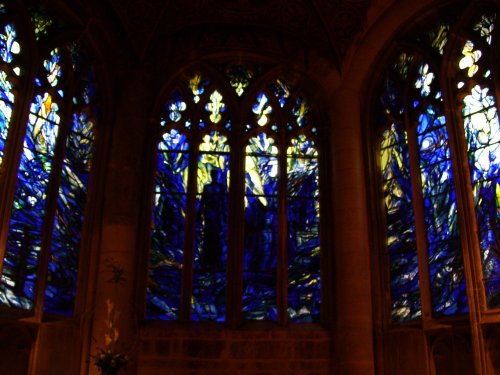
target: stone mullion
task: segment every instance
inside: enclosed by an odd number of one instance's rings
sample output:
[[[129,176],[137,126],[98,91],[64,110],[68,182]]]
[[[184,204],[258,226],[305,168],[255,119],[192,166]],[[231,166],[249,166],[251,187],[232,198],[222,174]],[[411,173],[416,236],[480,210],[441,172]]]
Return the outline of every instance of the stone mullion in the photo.
[[[186,215],[184,242],[184,250],[182,276],[182,287],[180,313],[179,317],[181,321],[189,321],[191,316],[191,304],[193,283],[194,251],[195,243],[196,205],[197,183],[197,175],[199,152],[199,145],[200,139],[197,137],[190,138],[189,159],[189,169],[188,174],[186,212],[191,213]]]
[[[488,375],[487,352],[483,329],[481,325],[482,313],[486,307],[482,274],[481,252],[476,230],[477,226],[467,151],[462,114],[463,96],[454,95],[456,82],[450,76],[450,67],[454,72],[456,62],[454,53],[463,46],[459,45],[465,41],[460,38],[453,38],[449,43],[448,47],[443,57],[443,63],[441,69],[441,75],[444,80],[443,97],[445,105],[445,114],[448,121],[448,131],[455,186],[457,197],[457,208],[459,219],[459,224],[468,302],[470,331],[472,344],[472,353],[474,360],[475,375]]]
[[[230,160],[231,170],[231,177],[229,195],[229,207],[228,234],[228,250],[226,294],[226,321],[231,326],[236,326],[241,323],[242,315],[243,272],[244,246],[245,227],[240,223],[244,223],[244,209],[245,165],[245,137],[232,137],[231,152]],[[232,131],[240,132],[244,127],[241,126]]]
[[[99,262],[94,277],[96,278],[91,333],[88,338],[89,352],[81,359],[83,367],[85,362],[90,374],[99,374],[98,370],[89,358],[105,347],[105,336],[109,321],[108,304],[112,305],[119,314],[113,322],[119,334],[115,349],[132,357],[130,361],[134,362],[138,331],[137,318],[137,310],[135,302],[135,286],[138,278],[137,257],[142,255],[137,235],[140,201],[137,197],[140,190],[144,162],[142,157],[145,140],[144,124],[150,111],[150,96],[147,71],[130,68],[120,72],[116,78],[119,86],[116,91],[122,93],[116,97],[116,113],[113,142],[111,146],[108,172],[106,176],[106,191],[105,191]],[[134,373],[132,365],[123,374]]]
[[[287,203],[288,198],[287,193],[287,149],[286,122],[280,117],[279,122],[280,129],[278,147],[279,147],[278,158],[278,219],[279,217],[278,226],[277,257],[277,317],[279,325],[285,325],[288,320],[287,312],[288,304],[288,226]]]
[[[422,318],[422,323],[424,327],[430,326],[433,318],[432,293],[431,290],[432,286],[430,281],[428,249],[427,245],[427,230],[425,220],[424,203],[423,190],[421,176],[419,151],[417,131],[418,121],[414,121],[410,110],[405,111],[404,121],[408,139],[408,148],[410,163],[410,171],[414,214],[416,234],[416,249],[417,255],[420,291]],[[410,109],[411,98],[405,97],[405,108]]]
[[[332,177],[339,176],[335,181],[329,181],[333,188],[332,215],[333,246],[335,259],[336,311],[335,318],[335,356],[334,361],[335,373],[357,375],[374,375],[375,365],[373,347],[373,329],[372,296],[369,244],[366,189],[369,188],[365,180],[361,119],[357,115],[359,107],[359,100],[356,90],[347,88],[338,91],[329,100],[330,106],[330,118],[334,124],[329,139],[332,152]]]

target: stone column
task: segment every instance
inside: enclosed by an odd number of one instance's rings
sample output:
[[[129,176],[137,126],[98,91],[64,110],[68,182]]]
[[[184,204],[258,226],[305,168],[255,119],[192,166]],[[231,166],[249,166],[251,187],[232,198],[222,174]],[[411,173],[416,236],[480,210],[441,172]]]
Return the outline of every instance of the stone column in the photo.
[[[333,161],[332,177],[334,246],[336,291],[335,354],[336,374],[369,375],[375,373],[374,355],[370,260],[366,194],[367,185],[365,179],[366,167],[364,158],[362,129],[360,119],[360,106],[356,89],[342,89],[332,97],[332,112],[330,116],[332,127],[330,144]]]
[[[136,265],[139,256],[138,241],[138,220],[140,216],[140,194],[144,173],[144,157],[145,135],[147,131],[150,100],[146,76],[142,71],[130,69],[117,76],[115,115],[111,120],[114,125],[106,183],[102,233],[98,269],[92,328],[91,355],[95,355],[100,348],[104,348],[111,318],[113,327],[117,329],[113,334],[117,334],[116,349],[128,355],[131,360],[129,368],[120,372],[119,375],[134,374],[135,353],[137,349],[137,307],[135,289],[138,269]],[[91,359],[89,374],[100,374]]]

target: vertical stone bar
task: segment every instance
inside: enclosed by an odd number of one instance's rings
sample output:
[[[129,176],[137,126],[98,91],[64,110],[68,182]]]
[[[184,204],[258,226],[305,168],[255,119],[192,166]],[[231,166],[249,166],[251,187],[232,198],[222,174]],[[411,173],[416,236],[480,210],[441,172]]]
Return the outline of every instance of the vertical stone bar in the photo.
[[[373,346],[373,328],[370,261],[366,195],[365,168],[363,156],[363,136],[361,128],[357,91],[344,89],[337,92],[331,100],[333,112],[329,115],[332,122],[331,133],[332,176],[333,196],[333,232],[336,288],[335,359],[336,374],[369,375],[375,373]]]
[[[130,70],[122,71],[118,78],[115,116],[112,120],[114,125],[111,149],[109,155],[109,169],[107,174],[102,233],[93,313],[91,355],[95,355],[99,349],[105,347],[105,338],[109,320],[109,310],[113,308],[116,313],[113,325],[119,330],[115,348],[131,357],[132,362],[128,369],[119,373],[125,375],[134,373],[135,354],[137,339],[137,312],[135,288],[139,276],[137,264],[140,256],[148,256],[138,246],[138,219],[140,215],[140,196],[141,184],[147,176],[145,171],[144,148],[148,125],[146,119],[151,109],[146,76],[142,70]],[[89,374],[100,374],[92,358],[89,367]]]

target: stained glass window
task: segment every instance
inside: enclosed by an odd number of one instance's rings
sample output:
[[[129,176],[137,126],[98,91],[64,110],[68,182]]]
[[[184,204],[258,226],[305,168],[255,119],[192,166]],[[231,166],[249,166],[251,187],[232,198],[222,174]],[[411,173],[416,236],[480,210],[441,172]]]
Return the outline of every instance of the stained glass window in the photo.
[[[0,165],[2,162],[4,150],[10,124],[15,97],[13,89],[12,78],[19,74],[19,68],[16,62],[17,57],[21,51],[21,46],[17,39],[17,33],[13,24],[6,24],[0,36],[0,53],[2,61],[5,63],[0,70]]]
[[[474,23],[470,24],[471,38],[463,42],[461,54],[458,58],[459,73],[457,77],[457,96],[462,98],[462,119],[467,147],[473,198],[476,214],[480,250],[483,267],[483,275],[487,301],[490,308],[500,308],[500,255],[498,251],[500,244],[500,128],[498,114],[498,103],[494,94],[495,86],[491,73],[493,68],[488,57],[494,54],[495,42],[498,46],[498,40],[493,38],[493,32],[498,22],[496,13],[485,13],[475,19]]]
[[[287,187],[288,209],[287,215],[288,227],[288,314],[291,321],[314,321],[319,319],[320,284],[319,263],[320,256],[319,225],[319,199],[318,154],[314,142],[303,135],[292,139],[287,151]],[[304,112],[300,116],[304,119]]]
[[[409,166],[409,155],[406,141],[407,137],[401,124],[391,124],[389,129],[384,131],[381,146],[381,166],[384,182],[384,199],[386,211],[387,239],[388,254],[390,262],[390,270],[392,309],[391,316],[396,320],[412,319],[421,315],[421,310],[418,267],[416,247],[416,234],[414,212],[412,205]]]
[[[496,250],[499,246],[500,148],[500,130],[492,71],[494,67],[489,64],[494,53],[497,13],[485,9],[470,24],[457,22],[457,17],[443,17],[439,24],[430,26],[428,31],[411,34],[392,61],[381,86],[378,108],[378,121],[381,138],[379,159],[383,182],[382,190],[385,198],[386,246],[392,302],[391,319],[398,322],[419,318],[426,314],[437,318],[468,313],[470,303],[468,289],[474,287],[466,282],[467,267],[476,267],[474,262],[465,262],[463,258],[477,252],[482,260],[482,269],[470,271],[469,275],[482,275],[480,282],[484,282],[485,297],[489,308],[500,308],[499,257]],[[446,52],[455,56],[454,73],[443,76]],[[469,203],[475,207],[475,217],[467,216]],[[456,112],[447,112],[446,107],[460,102]],[[455,173],[471,180],[471,186],[455,177]],[[462,38],[459,44],[448,42],[455,37]],[[468,168],[458,160],[468,160]],[[477,231],[462,230],[477,226]],[[458,190],[469,192],[461,197]],[[429,48],[425,51],[421,49],[424,43]]]
[[[281,77],[271,82],[259,79],[253,72],[262,72],[262,68],[250,69],[240,64],[230,64],[227,68],[205,73],[195,72],[173,89],[165,105],[159,128],[163,138],[159,143],[153,203],[146,318],[172,320],[178,319],[226,321],[229,314],[239,320],[266,320],[278,322],[319,322],[320,305],[319,154],[315,139],[314,113],[304,95],[295,90]],[[172,143],[175,134],[176,147],[163,145],[166,138]],[[262,88],[256,93],[248,90],[250,85]],[[253,101],[246,98],[247,93],[254,93]],[[248,118],[247,124],[234,119]],[[180,144],[186,145],[186,149],[177,149]],[[227,82],[218,86],[213,82]]]
[[[225,105],[223,96],[218,90],[207,91],[211,86],[210,80],[196,72],[181,88],[174,90],[166,106],[165,116],[160,122],[161,127],[167,128],[158,145],[155,185],[155,197],[153,203],[151,248],[150,253],[146,316],[150,319],[175,320],[187,315],[189,319],[225,321],[226,265],[228,252],[228,201],[230,174],[230,148],[226,135],[215,129],[223,124]],[[183,280],[188,273],[192,278],[189,283],[192,287],[189,294],[182,291]],[[182,312],[183,299],[189,302],[189,311]],[[191,239],[185,242],[186,229]],[[196,146],[196,155],[189,151]],[[197,171],[189,178],[190,171]],[[199,112],[190,110],[195,107]],[[190,199],[194,204],[189,205]]]
[[[154,209],[152,224],[151,250],[150,255],[148,285],[149,294],[148,303],[148,310],[151,317],[166,319],[178,319],[181,297],[181,276],[184,254],[184,234],[189,154],[189,144],[186,136],[173,128],[171,131],[164,134],[162,140],[158,145],[157,162],[157,171],[155,177]]]
[[[3,214],[9,218],[7,222],[5,251],[1,268],[0,303],[5,306],[32,311],[38,306],[44,306],[37,310],[60,315],[72,315],[76,296],[78,267],[81,244],[81,236],[94,143],[95,103],[95,85],[88,57],[77,44],[71,43],[55,48],[46,56],[40,59],[40,66],[35,79],[34,91],[22,94],[33,98],[27,114],[17,117],[16,123],[11,124],[11,114],[15,105],[11,77],[30,70],[17,59],[23,49],[13,23],[1,26],[4,31],[0,36],[0,53],[2,57],[0,112],[2,116],[0,139],[0,153],[3,157],[2,164],[16,159],[15,155],[3,155],[4,147],[7,142],[18,143],[21,147],[19,167],[16,175],[6,176],[6,183],[15,185],[13,201],[7,205],[11,211]],[[54,21],[45,14],[33,13],[34,27],[32,32],[36,34],[47,28]],[[15,125],[24,138],[15,140],[8,130]],[[25,119],[26,123],[20,123],[19,119]]]
[[[417,79],[414,85],[415,90],[413,107],[412,112],[418,121],[416,129],[418,147],[420,176],[421,181],[427,243],[428,260],[433,312],[435,316],[450,315],[467,312],[467,302],[457,214],[456,194],[453,182],[453,176],[446,121],[442,107],[442,92],[435,89],[434,74],[427,63],[419,63],[417,70]]]
[[[278,149],[275,141],[264,133],[260,133],[256,136],[251,138],[246,148],[245,209],[245,240],[244,271],[243,313],[245,319],[254,320],[277,320],[277,294],[276,287],[277,283],[278,215]]]
[[[6,252],[4,260],[3,279],[2,287],[8,288],[12,285],[12,294],[15,298],[8,300],[13,306],[32,309],[34,301],[36,276],[42,244],[42,227],[46,211],[47,188],[49,183],[60,122],[59,108],[61,101],[60,96],[54,97],[42,87],[41,91],[37,92],[31,106],[28,124],[19,168],[18,179],[12,212],[10,220]],[[45,60],[43,74],[39,79],[45,79],[50,86],[56,81],[53,71],[60,71],[60,54],[59,50],[52,50],[50,60]]]
[[[66,139],[65,152],[63,159],[59,189],[57,197],[57,207],[55,212],[46,290],[44,310],[67,315],[71,314],[76,291],[80,246],[88,184],[94,147],[94,120],[90,118],[95,100],[95,89],[92,72],[88,67],[87,56],[73,45],[70,50],[74,64],[75,74],[81,81],[74,93],[73,102],[74,104],[69,133]]]
[[[218,132],[210,132],[204,136],[199,146],[198,166],[197,170],[196,229],[193,290],[192,309],[192,320],[210,320],[223,321],[225,317],[225,306],[224,301],[225,297],[228,230],[228,209],[229,175],[230,160],[229,155],[230,149],[225,136],[221,136]]]

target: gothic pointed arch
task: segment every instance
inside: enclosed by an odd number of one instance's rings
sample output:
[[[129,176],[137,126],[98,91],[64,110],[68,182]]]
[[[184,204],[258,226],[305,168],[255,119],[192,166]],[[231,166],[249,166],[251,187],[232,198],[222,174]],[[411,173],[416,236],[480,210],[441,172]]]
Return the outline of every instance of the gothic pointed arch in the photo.
[[[150,319],[177,320],[251,321],[256,320],[310,322],[319,321],[321,300],[320,263],[321,234],[320,229],[319,114],[300,87],[290,84],[285,75],[264,65],[248,63],[217,63],[206,66],[202,64],[186,69],[173,80],[160,104],[160,119],[154,128],[156,173],[151,187],[152,227],[148,241],[150,247],[146,299],[146,317]]]
[[[456,346],[462,350],[469,344],[474,356],[462,368],[474,366],[476,372],[486,371],[487,363],[484,334],[491,328],[486,324],[498,321],[497,285],[498,271],[499,196],[500,130],[498,115],[498,84],[496,59],[498,48],[498,3],[486,1],[473,4],[458,3],[451,9],[445,6],[430,13],[418,27],[409,27],[394,44],[384,63],[374,106],[373,124],[379,187],[378,198],[383,205],[379,228],[384,233],[381,237],[384,294],[390,295],[390,304],[382,307],[388,327],[421,325],[427,346],[446,339],[443,334],[456,335],[467,344]],[[441,356],[454,356],[458,354],[440,350],[431,360],[440,374],[444,369]],[[461,327],[468,326],[470,334],[463,334]],[[434,333],[440,326],[442,333]]]
[[[59,316],[73,316],[75,309],[80,253],[83,243],[84,221],[98,119],[96,81],[87,47],[75,35],[75,31],[63,32],[64,26],[45,6],[2,3],[0,5],[0,46],[1,62],[0,107],[2,132],[0,146],[2,175],[0,182],[2,219],[0,224],[1,262],[0,302],[4,311],[24,315],[34,315],[40,320],[44,314]]]

